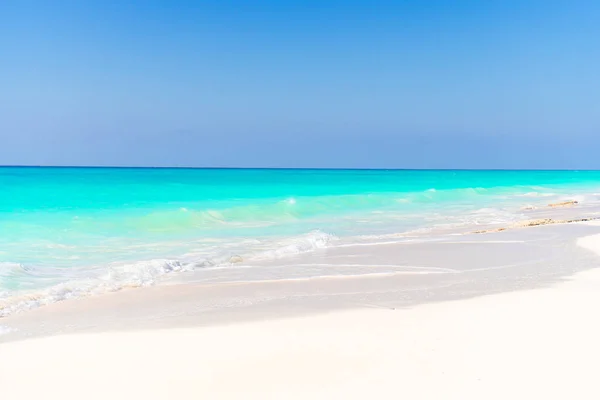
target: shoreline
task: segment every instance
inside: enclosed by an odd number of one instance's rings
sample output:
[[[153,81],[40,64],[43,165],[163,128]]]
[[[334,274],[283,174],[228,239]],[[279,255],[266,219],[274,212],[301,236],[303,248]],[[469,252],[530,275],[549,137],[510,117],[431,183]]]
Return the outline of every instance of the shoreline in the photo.
[[[600,299],[600,269],[594,269],[600,259],[600,223],[563,226],[545,226],[530,230],[529,243],[539,241],[544,248],[552,236],[563,254],[574,249],[565,243],[576,245],[583,259],[553,258],[531,266],[491,269],[502,274],[477,276],[490,286],[492,278],[503,279],[517,272],[514,290],[485,288],[486,295],[468,295],[397,307],[383,307],[387,300],[379,297],[378,307],[353,306],[348,308],[311,310],[303,315],[296,310],[284,318],[271,311],[257,318],[227,320],[220,323],[185,327],[179,326],[82,332],[0,344],[0,384],[5,395],[14,400],[37,398],[77,399],[84,393],[86,398],[149,399],[208,397],[218,399],[326,399],[337,398],[360,399],[371,397],[394,399],[404,396],[414,399],[444,398],[448,399],[563,398],[596,399],[597,395],[594,361],[600,356],[600,323],[591,318]],[[578,271],[562,270],[560,274],[534,276],[532,287],[525,284],[524,277],[543,266],[552,269],[569,260],[580,262],[585,259],[591,262]],[[382,288],[385,280],[374,278],[370,285]],[[363,294],[353,294],[355,301],[368,293],[362,280]],[[180,298],[192,295],[194,288],[187,286],[189,293],[180,293]],[[29,381],[31,376],[37,377],[35,386]],[[174,286],[155,289],[174,291]],[[87,307],[88,314],[100,311]],[[318,305],[332,300],[318,299]],[[51,314],[49,305],[44,311]],[[498,233],[509,236],[516,233]]]
[[[541,225],[571,223],[600,219],[600,203],[581,204],[579,200],[564,200],[557,202],[540,204],[536,207],[520,208],[521,214],[514,214],[503,227],[489,221],[480,224],[475,220],[455,226],[433,225],[426,229],[409,230],[401,233],[384,233],[380,235],[357,235],[346,237],[339,237],[316,230],[289,238],[282,239],[282,247],[263,250],[257,254],[232,253],[220,261],[210,259],[191,261],[183,256],[133,261],[129,263],[119,263],[99,269],[101,276],[94,272],[93,276],[77,275],[78,271],[74,270],[74,275],[65,281],[31,290],[16,291],[11,295],[7,295],[11,291],[0,293],[4,296],[0,300],[0,322],[8,317],[65,301],[80,301],[89,298],[137,288],[145,289],[151,287],[174,283],[179,284],[212,281],[244,282],[248,280],[257,281],[307,279],[314,276],[329,277],[331,269],[337,267],[336,261],[318,268],[318,263],[302,264],[294,261],[312,253],[321,254],[329,248],[346,247],[355,249],[361,246],[380,246],[390,244],[404,244],[408,242],[448,241],[452,236],[500,232],[511,229]],[[269,267],[275,264],[287,266],[285,274],[277,273],[275,277],[266,276],[256,277],[254,273],[245,274],[241,268]],[[0,271],[9,276],[35,276],[43,271],[29,270],[20,263],[8,263],[7,271]],[[388,265],[382,263],[382,268],[381,275],[399,274],[396,267],[403,267],[406,275],[410,270],[411,265]],[[369,265],[369,271],[355,271],[358,276],[374,274],[374,265]],[[298,273],[290,270],[289,265],[302,268],[307,267],[313,270]],[[351,267],[343,275],[352,275]],[[513,217],[525,218],[515,223]],[[443,270],[443,266],[431,268]],[[333,273],[332,278],[340,275]],[[488,212],[495,209],[483,209]],[[65,271],[55,271],[59,274]]]
[[[137,288],[59,302],[2,318],[0,324],[5,331],[0,337],[0,343],[63,334],[209,326],[265,319],[275,319],[359,308],[410,308],[423,304],[466,299],[492,294],[548,286],[577,272],[595,267],[596,256],[574,244],[577,239],[600,231],[600,222],[585,222],[518,229],[488,235],[468,234],[431,242],[394,242],[369,246],[329,248],[281,260],[272,260],[257,267],[224,269],[200,271],[197,278],[186,276],[185,283],[176,281],[162,285]]]
[[[90,287],[84,279],[84,289],[71,288],[77,281],[61,284],[33,293],[26,293],[4,298],[0,302],[0,322],[13,315],[30,312],[40,307],[48,307],[64,301],[80,301],[99,296],[106,296],[116,292],[140,289],[146,290],[151,287],[173,284],[186,284],[198,281],[225,281],[229,283],[253,281],[277,281],[313,278],[313,274],[307,272],[302,276],[295,276],[288,266],[314,267],[319,265],[312,260],[309,266],[294,261],[313,255],[321,256],[325,250],[345,247],[357,249],[361,246],[384,246],[390,244],[409,244],[427,242],[431,240],[448,242],[450,237],[497,233],[516,229],[529,228],[546,225],[560,225],[594,221],[600,218],[600,205],[581,205],[578,201],[569,200],[558,203],[552,203],[531,209],[523,210],[527,218],[499,228],[495,225],[482,225],[482,229],[474,231],[465,226],[456,231],[439,228],[427,234],[418,234],[414,236],[409,233],[395,234],[385,234],[380,237],[368,235],[359,241],[360,236],[355,237],[357,241],[327,246],[315,245],[308,251],[269,259],[255,258],[245,259],[237,255],[230,257],[230,264],[214,267],[200,268],[192,273],[183,263],[174,259],[152,260],[148,263],[159,261],[166,265],[167,271],[151,277],[151,284],[144,281],[148,278],[141,278],[143,282],[120,282],[99,281]],[[273,278],[267,277],[254,278],[253,273],[245,274],[244,269],[268,267],[276,263],[287,267],[286,273]],[[380,274],[383,275],[408,274],[413,267],[409,265],[386,265],[392,267],[382,272],[372,272],[374,265],[370,263],[368,271],[358,271],[357,276]],[[341,275],[330,275],[328,270],[317,271],[317,278],[334,278]],[[426,273],[432,273],[437,269],[443,271],[444,267],[434,267]],[[323,267],[336,267],[336,262],[333,263]],[[405,268],[404,272],[398,272],[396,267]],[[321,236],[333,237],[334,236],[319,232]],[[193,278],[186,282],[182,278]],[[397,240],[389,241],[390,236]]]

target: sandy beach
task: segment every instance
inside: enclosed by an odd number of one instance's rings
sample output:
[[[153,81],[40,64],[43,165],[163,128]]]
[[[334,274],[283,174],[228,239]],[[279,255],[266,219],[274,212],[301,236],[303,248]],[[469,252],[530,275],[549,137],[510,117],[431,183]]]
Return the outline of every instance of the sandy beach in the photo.
[[[600,260],[600,233],[581,235],[600,231],[594,222],[568,227],[537,227],[515,233],[551,238],[563,237],[582,258],[573,262],[589,261],[584,271],[563,270],[549,278],[537,272],[534,279],[523,279],[544,264],[556,272],[560,254],[572,256],[566,247],[559,246],[554,259],[546,260],[529,270],[526,264],[518,268],[493,267],[492,257],[485,272],[502,271],[496,278],[478,275],[479,292],[462,291],[460,296],[452,296],[453,290],[443,285],[436,286],[447,296],[411,304],[401,301],[401,292],[388,290],[385,285],[407,279],[408,275],[369,276],[308,282],[328,293],[335,293],[334,286],[344,295],[323,297],[316,288],[313,296],[284,296],[275,301],[235,307],[222,307],[211,313],[169,315],[159,304],[178,304],[179,309],[189,309],[189,303],[198,304],[197,289],[188,291],[176,285],[133,291],[57,304],[4,319],[1,323],[24,330],[32,320],[43,326],[57,320],[64,330],[26,339],[4,335],[5,343],[0,344],[0,385],[4,399],[105,399],[163,399],[167,398],[256,399],[408,398],[413,399],[463,399],[598,398],[595,363],[600,357],[600,325],[593,316],[600,301],[600,271],[589,268]],[[248,298],[263,296],[273,290],[269,284],[291,295],[308,281],[295,280],[287,282],[256,282]],[[487,235],[486,251],[499,244],[520,245],[507,233]],[[249,290],[242,284],[220,285],[221,296],[240,299],[239,291]],[[120,309],[126,317],[111,326],[103,323],[104,313]],[[449,274],[421,274],[433,282],[447,276],[482,273],[481,268]],[[517,279],[497,289],[491,283],[513,275]],[[96,324],[73,326],[86,313]],[[463,251],[472,241],[452,246]],[[370,252],[389,258],[384,249]],[[461,263],[466,264],[477,252],[473,251]],[[526,251],[514,256],[526,260]],[[342,304],[338,297],[354,299]],[[147,305],[131,302],[134,297]],[[217,290],[207,297],[217,298]]]
[[[484,1],[314,1],[0,1],[1,92],[0,111],[0,400],[599,400],[600,349],[600,197],[599,124],[600,2]]]

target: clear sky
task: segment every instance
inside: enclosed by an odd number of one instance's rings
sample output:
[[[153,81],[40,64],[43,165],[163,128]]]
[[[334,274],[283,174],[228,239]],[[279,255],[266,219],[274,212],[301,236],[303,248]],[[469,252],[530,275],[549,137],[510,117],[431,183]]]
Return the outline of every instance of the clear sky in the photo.
[[[473,0],[355,1],[300,0],[226,1],[49,1],[4,0],[0,2],[0,164],[64,165],[405,168],[600,168],[600,1]]]

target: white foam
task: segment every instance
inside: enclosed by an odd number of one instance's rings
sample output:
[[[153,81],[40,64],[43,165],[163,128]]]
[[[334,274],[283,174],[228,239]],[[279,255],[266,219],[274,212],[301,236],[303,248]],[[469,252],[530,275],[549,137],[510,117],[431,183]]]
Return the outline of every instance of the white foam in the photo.
[[[473,224],[476,225],[497,224],[517,221],[524,218],[523,215],[517,214],[511,211],[501,209],[491,208],[481,208],[471,213],[471,215],[466,217],[463,222],[467,225]]]
[[[16,312],[27,310],[73,298],[83,297],[117,291],[126,288],[133,288],[153,285],[158,282],[159,278],[170,273],[195,269],[196,264],[183,263],[176,260],[157,259],[155,260],[143,261],[127,264],[110,266],[100,275],[82,279],[75,279],[55,285],[49,288],[7,297],[5,292],[3,298],[0,297],[0,317],[4,317]]]
[[[180,260],[162,259],[156,259],[123,264],[113,264],[103,268],[97,268],[86,271],[87,276],[81,276],[45,289],[15,295],[6,292],[0,293],[0,317],[4,317],[14,313],[69,299],[117,291],[127,288],[133,288],[156,285],[165,275],[179,272],[192,271],[197,268],[216,267],[226,267],[232,264],[228,261],[231,255],[223,256],[213,259],[201,258]],[[249,255],[243,254],[242,259],[258,260],[273,259],[308,252],[328,246],[337,237],[318,231],[314,231],[304,235],[290,238],[265,245],[266,248]],[[3,276],[10,276],[18,272],[27,271],[21,264],[11,263],[3,263],[0,267],[0,284]]]
[[[14,331],[13,329],[5,326],[0,325],[0,335],[8,334],[9,333]]]
[[[257,260],[272,259],[308,252],[327,247],[333,240],[338,239],[334,236],[320,231],[315,231],[302,236],[280,241],[275,249],[262,251],[252,256],[251,259]]]
[[[558,195],[556,193],[536,192],[527,192],[529,193],[520,194],[515,196],[522,197],[550,197]]]

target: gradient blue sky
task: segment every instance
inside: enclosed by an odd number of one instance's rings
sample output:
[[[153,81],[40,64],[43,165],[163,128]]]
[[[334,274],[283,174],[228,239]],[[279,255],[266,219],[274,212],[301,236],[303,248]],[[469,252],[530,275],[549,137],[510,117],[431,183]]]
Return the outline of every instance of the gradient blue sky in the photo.
[[[65,165],[410,168],[600,168],[600,1],[451,1],[126,1],[29,1],[7,0],[0,2],[0,164]]]

